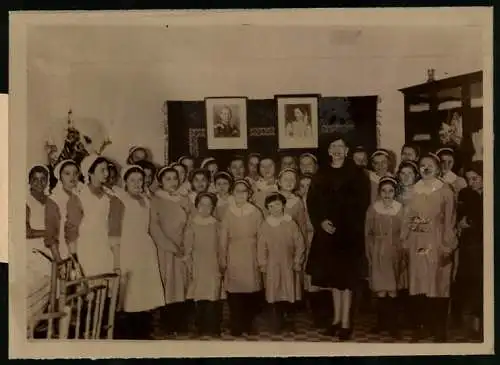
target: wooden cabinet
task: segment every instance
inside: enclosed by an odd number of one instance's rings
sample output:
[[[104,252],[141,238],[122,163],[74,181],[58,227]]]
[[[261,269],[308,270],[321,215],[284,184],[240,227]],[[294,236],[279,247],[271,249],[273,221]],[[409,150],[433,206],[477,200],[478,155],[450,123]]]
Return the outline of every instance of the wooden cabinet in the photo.
[[[405,142],[417,144],[423,152],[434,151],[443,146],[454,148],[457,152],[457,159],[460,164],[466,163],[472,160],[482,159],[482,91],[483,87],[482,80],[483,75],[482,71],[476,72],[429,82],[404,88],[399,90],[404,94],[405,122]]]

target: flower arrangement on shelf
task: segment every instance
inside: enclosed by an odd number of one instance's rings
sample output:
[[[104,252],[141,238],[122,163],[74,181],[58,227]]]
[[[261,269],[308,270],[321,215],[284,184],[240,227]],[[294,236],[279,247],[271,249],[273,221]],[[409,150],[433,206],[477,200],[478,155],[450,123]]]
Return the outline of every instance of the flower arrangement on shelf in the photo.
[[[107,146],[112,143],[104,128],[99,121],[92,119],[84,119],[74,120],[72,109],[69,109],[66,124],[63,128],[63,141],[57,141],[57,137],[53,136],[49,137],[45,144],[45,148],[47,155],[49,165],[53,167],[59,162],[66,159],[71,159],[75,161],[79,164],[86,156],[92,153],[101,154]],[[59,130],[54,134],[59,134]]]

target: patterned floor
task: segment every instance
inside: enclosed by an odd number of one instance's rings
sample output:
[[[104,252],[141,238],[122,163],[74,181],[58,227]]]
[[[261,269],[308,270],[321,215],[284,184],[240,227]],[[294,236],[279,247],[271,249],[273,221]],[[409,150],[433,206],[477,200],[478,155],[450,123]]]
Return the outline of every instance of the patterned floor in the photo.
[[[272,333],[268,325],[267,317],[268,313],[264,312],[258,316],[255,322],[255,326],[257,334],[253,335],[245,335],[241,337],[235,337],[231,336],[227,328],[228,318],[228,312],[227,305],[224,305],[224,311],[223,332],[221,337],[216,340],[238,341],[281,341],[324,342],[339,341],[335,338],[321,335],[321,330],[314,328],[309,314],[305,311],[300,312],[296,314],[295,328],[293,332],[285,332],[278,334]],[[350,342],[369,343],[409,343],[411,340],[411,331],[403,331],[401,339],[395,340],[387,334],[371,334],[370,330],[374,325],[374,316],[368,313],[359,313],[355,322],[353,335]],[[450,329],[448,333],[448,342],[452,343],[477,342],[481,341],[474,341],[465,334],[463,330],[457,329]],[[157,337],[154,339],[201,340],[211,340],[216,339],[207,336],[199,337],[193,333],[188,335],[171,337]],[[432,339],[423,339],[422,343],[427,342],[432,342]]]

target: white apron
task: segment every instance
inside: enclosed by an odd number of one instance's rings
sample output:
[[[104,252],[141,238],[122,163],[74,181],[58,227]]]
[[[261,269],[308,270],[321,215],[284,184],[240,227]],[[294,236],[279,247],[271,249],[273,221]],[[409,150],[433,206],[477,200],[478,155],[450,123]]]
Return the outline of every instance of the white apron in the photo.
[[[59,246],[58,246],[61,259],[65,259],[69,257],[69,248],[65,236],[65,226],[67,215],[67,206],[70,196],[63,189],[59,183],[53,191],[52,195],[50,197],[57,205],[59,209],[60,216],[59,241]]]
[[[122,274],[126,277],[123,295],[123,310],[126,312],[134,312],[145,311],[160,307],[165,305],[165,300],[163,287],[161,279],[157,254],[156,247],[152,239],[149,234],[149,199],[144,199],[145,206],[141,206],[139,201],[126,194],[120,194],[120,198],[125,206],[120,247],[120,266]]]
[[[45,246],[43,237],[35,239],[27,239],[26,263],[27,265],[27,291],[28,299],[27,304],[28,308],[28,317],[36,314],[42,312],[45,308],[49,300],[51,266],[51,262],[41,254],[33,251],[37,249],[44,252],[47,256],[52,257],[50,250]],[[27,204],[30,209],[30,228],[41,230],[45,229],[45,206],[38,201],[28,192]]]
[[[100,198],[93,194],[87,186],[79,195],[81,202],[84,214],[80,227],[79,236],[77,243],[77,251],[78,259],[86,276],[96,275],[113,272],[113,256],[109,242],[108,227],[108,218],[110,207],[110,198],[105,194]]]

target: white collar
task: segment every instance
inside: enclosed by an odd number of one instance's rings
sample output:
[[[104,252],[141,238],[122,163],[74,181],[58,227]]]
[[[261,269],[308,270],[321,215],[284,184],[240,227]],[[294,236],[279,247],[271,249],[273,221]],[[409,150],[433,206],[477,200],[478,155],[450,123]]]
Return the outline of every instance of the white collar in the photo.
[[[180,195],[174,195],[164,190],[160,189],[154,194],[164,199],[176,202],[178,202],[182,199]]]
[[[394,200],[391,206],[390,207],[386,207],[383,203],[382,201],[378,200],[373,205],[374,208],[377,213],[385,215],[389,215],[393,216],[398,214],[402,206],[403,205],[399,202]]]
[[[231,212],[235,215],[239,217],[246,216],[254,212],[256,208],[255,207],[255,206],[250,203],[246,203],[241,207],[237,207],[233,199],[231,202],[230,200],[229,208]]]
[[[216,220],[213,216],[203,217],[199,216],[201,215],[197,215],[193,218],[193,222],[197,224],[203,225],[207,225],[212,224],[216,222]]]
[[[295,195],[291,195],[291,196],[287,198],[285,207],[290,209],[298,202],[300,198],[299,197]]]
[[[190,192],[188,195],[191,202],[194,204],[196,199],[197,193],[195,192]]]
[[[453,184],[457,179],[458,177],[454,172],[450,170],[442,176],[443,181],[449,184]]]
[[[270,184],[266,182],[265,181],[263,178],[261,178],[255,182],[255,184],[258,190],[265,191],[269,191],[275,189],[277,189],[277,186],[275,180],[274,182]]]
[[[226,198],[222,198],[218,196],[217,197],[217,206],[221,206],[229,204],[234,198],[230,195],[229,194]]]
[[[282,221],[283,222],[290,222],[292,219],[290,215],[286,214],[285,213],[282,217],[278,218],[274,217],[270,215],[266,218],[267,223],[273,227],[276,227],[280,225]]]
[[[424,194],[429,195],[435,191],[441,188],[444,184],[441,180],[437,179],[436,179],[429,185],[425,184],[423,180],[419,180],[414,186],[414,192],[420,194]]]

